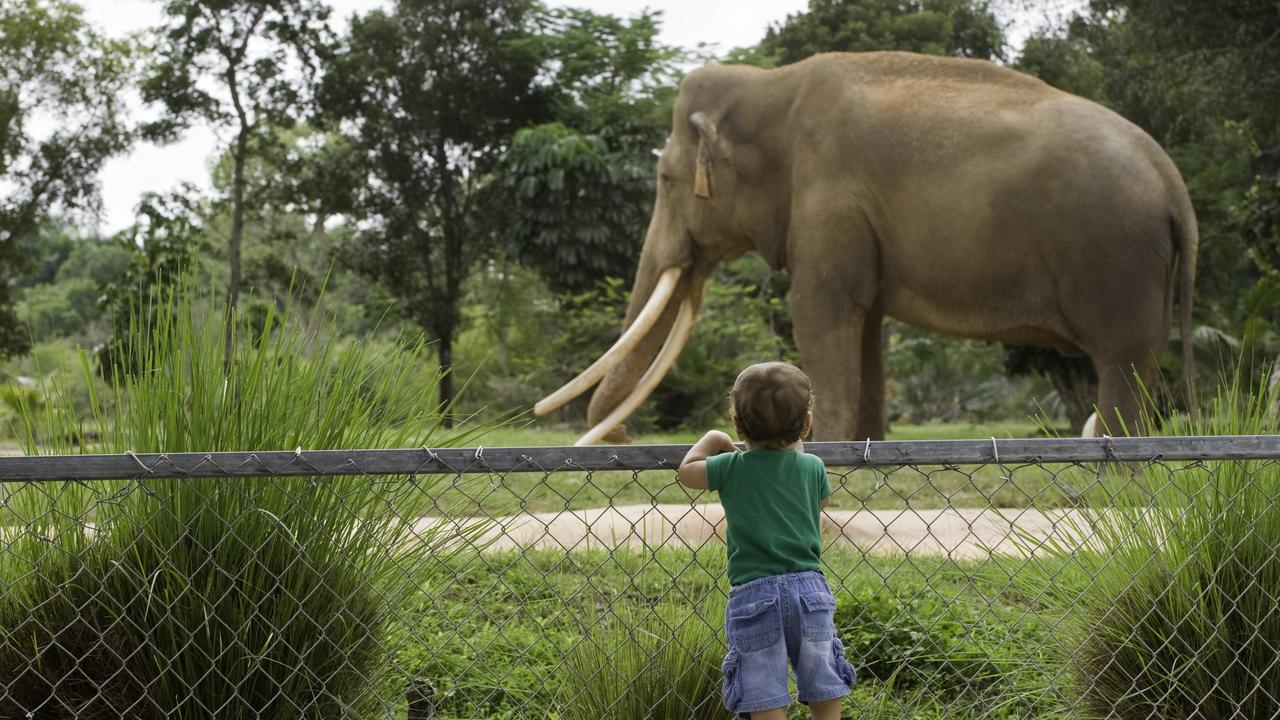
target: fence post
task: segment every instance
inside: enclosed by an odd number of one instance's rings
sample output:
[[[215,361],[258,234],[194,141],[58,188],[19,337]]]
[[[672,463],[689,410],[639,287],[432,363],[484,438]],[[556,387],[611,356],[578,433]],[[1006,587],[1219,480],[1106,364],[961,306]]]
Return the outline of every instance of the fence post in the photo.
[[[430,682],[420,679],[411,679],[406,686],[405,694],[408,705],[408,720],[431,720],[435,715],[435,688]]]

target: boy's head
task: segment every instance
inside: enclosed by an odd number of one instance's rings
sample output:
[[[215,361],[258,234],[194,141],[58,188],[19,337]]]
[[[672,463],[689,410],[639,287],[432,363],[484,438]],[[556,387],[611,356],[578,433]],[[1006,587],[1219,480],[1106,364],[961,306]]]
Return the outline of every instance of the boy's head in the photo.
[[[813,398],[809,379],[799,368],[779,361],[752,365],[742,371],[735,381],[731,395],[733,420],[739,435],[753,446],[766,449],[784,448],[807,434],[811,421]]]

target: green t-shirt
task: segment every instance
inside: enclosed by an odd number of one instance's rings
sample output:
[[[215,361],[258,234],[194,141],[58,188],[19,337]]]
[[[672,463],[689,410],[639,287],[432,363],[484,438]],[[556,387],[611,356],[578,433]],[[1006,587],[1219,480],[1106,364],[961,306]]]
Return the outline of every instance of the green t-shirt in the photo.
[[[807,570],[820,570],[821,545],[820,528],[820,501],[831,493],[824,463],[816,456],[791,450],[750,450],[710,456],[706,462],[709,489],[719,493],[727,521],[728,572],[731,585],[738,585],[761,577]]]

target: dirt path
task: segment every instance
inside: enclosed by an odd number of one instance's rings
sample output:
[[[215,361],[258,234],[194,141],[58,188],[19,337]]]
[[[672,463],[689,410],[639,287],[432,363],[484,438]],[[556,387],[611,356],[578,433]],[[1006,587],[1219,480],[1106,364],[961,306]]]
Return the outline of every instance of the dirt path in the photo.
[[[1051,537],[1078,547],[1069,531],[1076,511],[1064,510],[1043,511],[1020,508],[952,508],[927,510],[898,510],[826,511],[822,520],[825,543],[856,546],[871,554],[945,555],[957,559],[975,559],[993,554],[1026,555],[1025,549]],[[644,504],[571,511],[524,514],[496,518],[497,525],[475,542],[489,551],[532,548],[576,550],[629,546],[634,548],[657,545],[693,549],[722,540],[725,524],[721,505]],[[427,518],[417,524],[419,533],[442,523],[464,526],[470,521],[466,518],[449,521]]]

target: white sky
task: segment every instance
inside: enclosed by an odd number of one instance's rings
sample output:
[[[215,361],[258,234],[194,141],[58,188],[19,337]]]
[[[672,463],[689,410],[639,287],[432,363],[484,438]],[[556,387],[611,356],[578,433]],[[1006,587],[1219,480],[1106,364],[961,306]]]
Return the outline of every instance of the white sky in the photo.
[[[663,11],[659,40],[665,44],[693,48],[700,42],[710,44],[718,53],[759,42],[769,24],[781,22],[787,15],[807,9],[808,0],[573,0],[567,3],[553,2],[548,4],[580,7],[630,18],[646,8]],[[140,142],[131,154],[110,160],[100,174],[103,208],[99,229],[110,234],[131,224],[134,208],[143,192],[167,190],[186,180],[206,189],[209,185],[209,166],[219,142],[211,130],[196,126],[179,141],[162,147]],[[159,3],[154,0],[82,0],[88,20],[112,37],[141,31],[160,22]],[[334,11],[335,29],[345,30],[350,15],[389,5],[385,0],[328,0]],[[1028,28],[1013,28],[1009,34],[1017,45]]]

